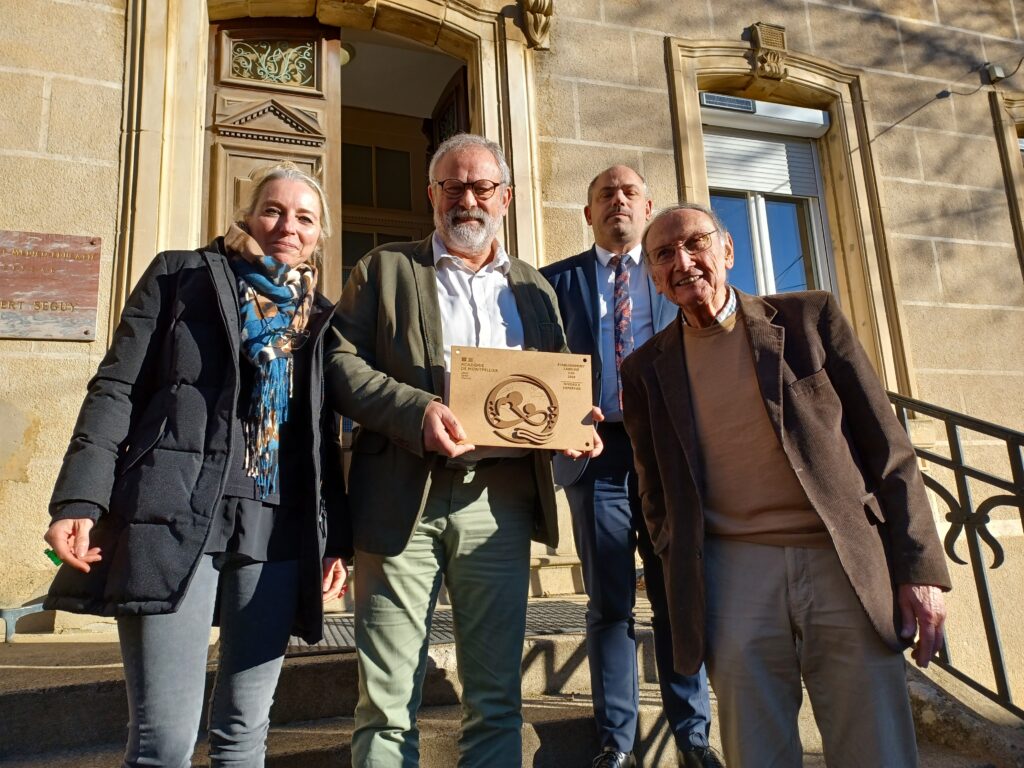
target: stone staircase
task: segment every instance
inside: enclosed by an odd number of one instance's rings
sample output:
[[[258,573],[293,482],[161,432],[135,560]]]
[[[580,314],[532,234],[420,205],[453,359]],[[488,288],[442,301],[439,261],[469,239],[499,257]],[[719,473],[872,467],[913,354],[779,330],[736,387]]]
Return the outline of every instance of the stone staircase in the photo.
[[[0,647],[0,765],[16,768],[65,767],[94,768],[119,766],[127,717],[124,689],[116,644],[16,643]],[[267,768],[313,768],[349,765],[352,716],[357,694],[357,674],[354,654],[348,652],[312,653],[287,659],[272,712]],[[574,632],[527,638],[523,654],[524,692],[523,765],[539,768],[586,768],[599,748],[592,723],[589,677],[582,634]],[[911,673],[923,768],[1016,768],[1024,765],[1024,752],[1012,737],[1021,724],[998,726],[963,707],[920,674]],[[454,649],[449,643],[433,644],[420,716],[422,766],[439,768],[456,765],[460,713]],[[640,728],[636,753],[644,767],[676,766],[675,753],[662,715],[654,677],[653,640],[647,628],[638,631],[638,658],[643,677]],[[801,729],[806,766],[824,766],[819,738],[807,706],[802,713]],[[193,761],[205,766],[205,748],[200,745]]]

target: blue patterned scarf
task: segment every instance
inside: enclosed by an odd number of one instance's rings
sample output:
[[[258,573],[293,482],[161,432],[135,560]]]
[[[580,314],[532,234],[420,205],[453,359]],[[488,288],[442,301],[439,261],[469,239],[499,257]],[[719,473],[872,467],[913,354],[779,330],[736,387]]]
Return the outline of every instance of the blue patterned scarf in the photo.
[[[311,312],[317,279],[316,269],[308,263],[292,268],[263,253],[257,242],[237,225],[232,225],[223,239],[231,257],[229,263],[237,279],[240,310],[241,351],[256,369],[249,410],[244,420],[246,474],[254,478],[262,499],[277,491],[280,425],[288,421],[288,404],[291,393],[293,350],[299,348],[307,337],[306,326]]]

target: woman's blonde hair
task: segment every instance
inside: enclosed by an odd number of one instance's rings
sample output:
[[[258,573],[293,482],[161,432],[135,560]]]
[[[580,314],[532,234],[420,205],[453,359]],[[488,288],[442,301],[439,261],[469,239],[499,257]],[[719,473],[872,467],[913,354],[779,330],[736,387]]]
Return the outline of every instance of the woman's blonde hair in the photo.
[[[252,191],[246,203],[236,211],[235,219],[240,225],[245,223],[246,219],[255,213],[255,209],[266,186],[275,181],[282,180],[296,181],[304,184],[316,193],[320,206],[320,220],[321,232],[312,257],[318,268],[323,255],[323,246],[326,239],[331,236],[331,218],[327,198],[320,181],[290,161],[281,162],[255,167],[249,177],[253,184]]]

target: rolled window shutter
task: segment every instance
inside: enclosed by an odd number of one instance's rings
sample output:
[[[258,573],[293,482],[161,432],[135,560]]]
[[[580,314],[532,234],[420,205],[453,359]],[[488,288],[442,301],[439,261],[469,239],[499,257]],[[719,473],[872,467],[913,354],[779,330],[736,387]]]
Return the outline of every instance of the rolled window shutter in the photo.
[[[742,190],[772,194],[819,197],[820,193],[814,158],[814,148],[810,140],[763,134],[747,134],[704,126],[704,140],[709,186],[713,188]]]

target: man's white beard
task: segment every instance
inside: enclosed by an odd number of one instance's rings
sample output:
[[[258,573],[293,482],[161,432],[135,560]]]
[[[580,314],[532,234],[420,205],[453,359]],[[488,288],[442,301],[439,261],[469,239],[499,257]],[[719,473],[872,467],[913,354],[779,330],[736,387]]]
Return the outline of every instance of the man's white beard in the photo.
[[[441,234],[443,241],[450,246],[461,250],[472,251],[480,251],[490,245],[496,235],[501,223],[501,217],[493,217],[479,207],[467,210],[455,207],[443,214],[436,210],[434,214],[435,226]]]

